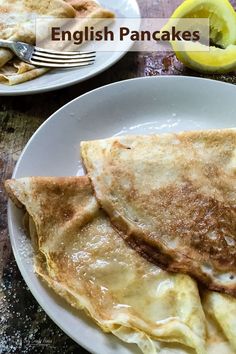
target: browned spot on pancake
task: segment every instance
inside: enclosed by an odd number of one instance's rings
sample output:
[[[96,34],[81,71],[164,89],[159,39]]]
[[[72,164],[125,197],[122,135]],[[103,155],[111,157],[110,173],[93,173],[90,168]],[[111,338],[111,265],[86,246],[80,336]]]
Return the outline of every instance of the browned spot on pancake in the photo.
[[[9,7],[5,6],[1,6],[0,9],[0,14],[6,14],[10,12]]]
[[[117,148],[118,149],[123,148],[121,149],[126,149],[130,150],[132,148],[124,144],[119,142],[120,141],[115,141],[113,144],[113,148]]]
[[[225,146],[225,142],[227,142],[228,149],[223,151],[227,152],[231,148],[235,149],[234,148],[236,143],[236,136],[234,131],[230,130],[227,131],[225,130],[223,135],[221,130],[218,131],[216,130],[212,131],[208,131],[206,132],[204,131],[200,132],[196,131],[185,133],[177,134],[179,140],[186,143],[203,143],[206,148],[212,148],[217,149],[217,147],[221,146]]]
[[[45,212],[44,213],[44,221],[46,221],[52,219],[51,223],[60,223],[62,224],[72,219],[77,211],[77,214],[82,207],[83,209],[83,205],[78,205],[76,210],[76,205],[74,205],[74,198],[75,192],[78,188],[77,178],[66,178],[60,177],[60,183],[55,184],[49,183],[47,179],[37,180],[32,195],[33,198],[37,199],[37,195],[40,193],[45,195],[41,202],[41,206]],[[81,193],[81,197],[87,193],[88,189],[91,190],[90,186],[89,181],[84,179],[84,189]]]
[[[62,222],[68,221],[68,220],[72,219],[74,214],[75,214],[75,211],[68,205],[61,207],[59,218],[60,217]]]
[[[100,7],[97,3],[90,0],[90,1],[85,0],[83,1],[71,0],[67,2],[74,7],[73,8],[76,10],[76,17],[85,17],[90,13]]]
[[[189,181],[178,186],[172,185],[158,189],[153,190],[149,196],[143,196],[132,187],[127,195],[127,201],[135,200],[145,214],[150,216],[156,230],[152,235],[153,242],[157,241],[164,234],[166,242],[170,241],[174,239],[181,240],[181,247],[190,246],[196,252],[207,259],[209,254],[211,260],[215,262],[216,268],[227,269],[229,265],[236,270],[236,250],[234,242],[236,243],[236,208],[226,203],[224,203],[212,197],[205,195],[196,189]],[[190,252],[189,256],[197,257]],[[232,240],[231,243],[226,241]],[[133,221],[138,223],[138,220]]]
[[[220,176],[220,171],[218,167],[214,164],[209,163],[204,165],[203,166],[203,173],[206,177],[211,178],[217,178],[217,180]]]

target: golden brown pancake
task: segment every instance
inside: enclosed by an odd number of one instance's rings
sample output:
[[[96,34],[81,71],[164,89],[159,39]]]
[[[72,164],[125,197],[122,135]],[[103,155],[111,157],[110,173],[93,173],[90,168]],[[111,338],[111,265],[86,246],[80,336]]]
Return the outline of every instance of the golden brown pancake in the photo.
[[[53,289],[73,306],[78,309],[84,309],[95,322],[106,332],[111,332],[125,341],[138,344],[142,351],[147,354],[158,353],[160,348],[182,348],[182,353],[205,353],[206,324],[196,283],[189,276],[181,274],[170,274],[149,262],[129,247],[111,225],[109,219],[99,207],[87,177],[68,177],[64,178],[44,177],[32,177],[15,180],[6,181],[6,190],[13,201],[17,206],[26,208],[29,216],[31,235],[36,253],[35,270]]]
[[[210,289],[221,291],[236,296],[236,129],[227,129],[144,136],[127,136],[95,141],[83,142],[81,145],[83,161],[91,179],[98,200],[126,241],[141,254],[151,261],[169,271],[187,273],[206,285]]]

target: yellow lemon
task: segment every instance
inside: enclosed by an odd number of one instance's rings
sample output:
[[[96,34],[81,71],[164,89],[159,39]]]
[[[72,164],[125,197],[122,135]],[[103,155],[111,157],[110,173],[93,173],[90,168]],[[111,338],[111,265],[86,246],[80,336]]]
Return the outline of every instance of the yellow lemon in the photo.
[[[176,18],[209,18],[210,24],[210,36],[211,42],[215,45],[220,46],[224,48],[231,44],[236,44],[236,14],[232,6],[228,0],[185,0],[174,12],[171,17],[171,19]]]
[[[172,42],[172,46],[176,53],[177,58],[186,66],[199,72],[208,73],[225,73],[230,72],[236,70],[236,45],[230,45],[225,49],[218,48],[214,47],[208,47],[196,42]]]

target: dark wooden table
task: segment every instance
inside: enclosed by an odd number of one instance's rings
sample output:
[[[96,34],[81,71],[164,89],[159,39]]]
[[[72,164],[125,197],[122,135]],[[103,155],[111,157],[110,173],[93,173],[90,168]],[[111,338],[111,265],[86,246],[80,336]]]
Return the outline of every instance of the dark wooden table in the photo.
[[[34,299],[23,280],[13,257],[9,240],[7,226],[6,198],[2,186],[2,181],[10,177],[16,162],[25,144],[39,126],[56,110],[74,98],[97,87],[116,81],[143,76],[178,75],[201,76],[185,67],[178,62],[173,53],[136,53],[130,52],[121,61],[105,72],[86,82],[54,92],[31,96],[13,97],[0,97],[0,350],[0,354],[21,353],[71,353],[87,353],[62,332],[48,317]],[[168,17],[182,0],[139,0],[141,11],[143,17]],[[226,75],[215,75],[210,78],[236,84],[236,72]],[[236,7],[236,0],[231,2]]]

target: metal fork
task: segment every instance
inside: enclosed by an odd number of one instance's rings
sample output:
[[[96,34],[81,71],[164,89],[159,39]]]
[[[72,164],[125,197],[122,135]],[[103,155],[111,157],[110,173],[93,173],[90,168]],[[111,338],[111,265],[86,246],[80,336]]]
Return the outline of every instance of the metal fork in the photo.
[[[92,65],[95,61],[96,55],[96,51],[80,52],[61,52],[52,50],[48,50],[31,45],[23,42],[17,41],[4,40],[0,40],[0,47],[8,48],[13,51],[18,58],[27,63],[37,66],[56,68],[67,68],[83,66]]]

